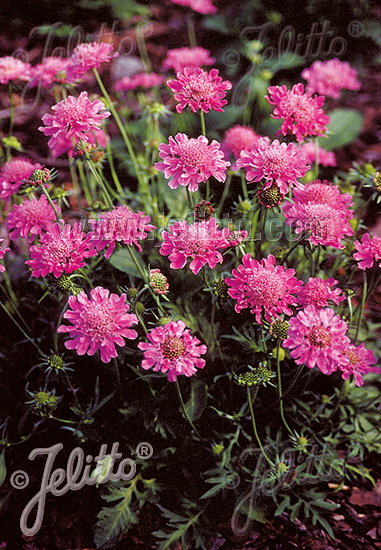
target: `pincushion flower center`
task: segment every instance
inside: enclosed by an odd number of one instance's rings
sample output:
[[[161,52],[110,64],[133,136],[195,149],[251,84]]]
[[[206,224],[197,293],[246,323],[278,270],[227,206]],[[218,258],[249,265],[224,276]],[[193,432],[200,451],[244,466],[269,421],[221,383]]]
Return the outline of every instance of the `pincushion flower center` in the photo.
[[[349,359],[349,363],[352,365],[356,365],[356,364],[358,361],[359,360],[357,352],[354,350],[348,349],[350,350],[346,350],[343,352],[345,356]]]
[[[314,325],[309,331],[307,337],[311,345],[321,349],[328,347],[331,341],[331,335],[328,329],[320,325]]]
[[[284,283],[277,274],[266,271],[264,272],[260,270],[255,270],[255,273],[249,274],[248,281],[248,293],[250,297],[253,297],[258,304],[266,305],[270,306],[276,303],[280,297],[286,294],[286,291]]]
[[[116,313],[107,308],[107,310],[104,304],[96,304],[92,303],[91,306],[81,312],[82,328],[85,333],[89,334],[93,338],[104,339],[104,338],[113,334],[113,314]]]
[[[185,350],[185,344],[180,338],[176,337],[170,337],[165,340],[161,346],[161,350],[164,356],[168,359],[173,360],[179,357],[184,354]]]
[[[266,175],[280,174],[288,168],[288,164],[287,157],[283,156],[278,150],[270,150],[266,152],[266,155],[263,161],[264,165],[264,171]]]
[[[179,155],[185,166],[199,167],[201,168],[204,164],[207,153],[207,147],[203,147],[201,143],[196,143],[196,144],[191,141],[181,144]]]

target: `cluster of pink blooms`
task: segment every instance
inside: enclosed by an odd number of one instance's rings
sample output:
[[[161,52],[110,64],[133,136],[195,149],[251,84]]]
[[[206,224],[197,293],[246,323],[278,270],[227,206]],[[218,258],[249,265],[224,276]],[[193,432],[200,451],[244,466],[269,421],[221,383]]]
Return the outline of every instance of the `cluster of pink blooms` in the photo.
[[[188,47],[183,47],[181,48],[167,50],[166,57],[163,62],[162,69],[165,70],[172,69],[176,72],[183,72],[185,68],[192,69],[200,68],[204,66],[214,65],[215,58],[210,56],[210,51],[201,47],[196,47],[192,48]]]
[[[262,324],[261,316],[270,321],[281,314],[292,315],[293,313],[289,306],[297,304],[297,299],[292,295],[298,292],[303,283],[295,278],[295,269],[286,269],[282,266],[276,266],[274,256],[270,255],[265,259],[259,261],[251,257],[249,252],[242,257],[242,264],[232,271],[233,278],[226,278],[225,282],[229,287],[228,294],[237,301],[235,308],[237,313],[246,308],[250,308],[250,312],[255,314],[257,323]]]
[[[85,234],[82,230],[79,222],[72,227],[69,223],[62,226],[58,222],[49,226],[48,230],[41,238],[39,244],[31,247],[30,252],[31,259],[24,262],[31,267],[33,277],[47,276],[50,272],[57,278],[64,274],[69,274],[85,265],[84,259],[97,255],[97,253],[92,243],[90,234]]]
[[[11,248],[7,247],[3,249],[0,248],[0,260],[2,260],[4,256],[10,249]],[[0,272],[4,272],[5,270],[5,266],[1,264],[0,265]],[[0,239],[0,243],[1,243],[5,240],[1,238]]]
[[[147,238],[147,233],[156,230],[155,226],[149,223],[151,221],[150,217],[139,211],[135,213],[126,205],[121,205],[114,208],[112,211],[100,214],[100,220],[89,220],[89,223],[93,230],[89,234],[93,245],[99,252],[107,247],[104,258],[109,259],[114,250],[115,246],[117,242],[122,242],[127,245],[135,245],[140,252],[142,249],[138,241],[143,240]]]
[[[28,81],[30,76],[31,65],[11,56],[7,56],[3,57],[0,57],[0,84],[6,85],[13,81],[17,80]]]
[[[41,238],[56,218],[54,210],[44,194],[38,200],[33,198],[29,200],[25,200],[20,204],[14,206],[12,211],[7,216],[7,229],[10,230],[9,236],[11,240],[15,240],[20,236],[23,238],[29,238],[31,243],[38,234]],[[52,201],[59,216],[61,212],[60,207]]]
[[[31,69],[31,76],[29,86],[32,87],[40,85],[45,88],[48,89],[58,83],[69,82],[67,77],[66,70],[70,62],[69,58],[53,57],[46,57],[38,64]]]
[[[119,55],[118,53],[113,51],[114,49],[112,44],[104,42],[93,42],[91,43],[81,43],[74,49],[70,57],[70,61],[67,67],[67,78],[69,82],[72,82],[79,79],[87,72],[92,69],[98,69],[102,63],[108,62]]]
[[[168,80],[167,84],[174,94],[175,99],[180,103],[176,107],[177,112],[181,113],[185,107],[189,106],[193,112],[200,110],[206,113],[210,110],[214,110],[219,112],[223,111],[222,107],[228,102],[224,99],[226,92],[232,88],[232,84],[228,81],[223,81],[217,69],[212,69],[209,73],[200,68],[193,69],[185,68],[183,73],[177,72],[177,80]]]
[[[15,157],[7,161],[0,169],[0,199],[6,200],[18,191],[24,180],[28,180],[33,171],[37,169],[41,169],[44,167],[39,163],[34,163],[26,157]]]
[[[323,135],[327,130],[327,125],[330,121],[330,117],[323,112],[322,108],[325,98],[322,96],[313,96],[309,93],[305,93],[303,84],[300,83],[293,86],[291,90],[288,90],[285,85],[281,86],[270,86],[268,89],[269,96],[264,96],[270,104],[275,106],[272,116],[273,118],[284,119],[281,128],[281,133],[286,136],[289,132],[295,136],[297,141],[302,141],[308,136],[316,136]]]
[[[46,114],[41,118],[45,125],[38,128],[45,135],[51,137],[48,143],[49,147],[62,150],[63,143],[68,144],[71,140],[88,142],[92,130],[99,130],[101,127],[102,120],[110,116],[110,112],[105,110],[105,105],[99,100],[92,101],[88,98],[88,94],[84,90],[78,97],[70,96],[51,107],[55,114]]]
[[[304,307],[311,305],[315,306],[317,308],[329,307],[329,300],[333,302],[337,305],[345,299],[340,288],[334,288],[339,282],[332,277],[325,280],[316,277],[314,278],[310,277],[308,281],[298,293],[298,303]]]
[[[228,159],[232,153],[237,160],[243,150],[249,150],[257,145],[258,141],[261,136],[257,135],[253,129],[246,126],[236,125],[226,131],[225,135],[221,144],[221,148],[227,159]]]
[[[343,62],[336,58],[325,61],[315,61],[310,67],[303,70],[301,75],[307,82],[307,92],[312,94],[315,93],[334,98],[339,98],[341,89],[357,90],[362,86],[357,79],[357,71],[351,67],[349,63]]]
[[[379,266],[381,269],[381,236],[376,235],[370,236],[369,233],[365,233],[360,240],[355,241],[354,245],[357,251],[353,256],[356,261],[358,261],[358,267],[364,270],[372,267],[374,262],[380,262]]]
[[[302,177],[310,167],[306,163],[305,157],[300,151],[298,147],[292,143],[280,143],[277,139],[272,142],[267,138],[259,138],[257,144],[253,146],[250,150],[242,150],[236,164],[238,168],[244,168],[246,171],[246,177],[247,181],[265,181],[264,190],[275,184],[279,187],[281,193],[286,194],[290,187],[304,187],[301,183],[296,179]]]
[[[330,246],[340,249],[344,248],[342,241],[344,237],[353,235],[353,231],[349,223],[349,219],[353,217],[353,212],[347,208],[352,205],[351,196],[347,193],[340,193],[338,187],[326,181],[317,180],[307,184],[301,189],[295,189],[294,194],[294,204],[288,203],[284,203],[283,208],[283,212],[286,218],[286,224],[295,228],[296,234],[305,234],[307,239],[315,246],[319,245]]]
[[[318,149],[318,164],[326,167],[329,166],[336,167],[336,159],[335,155],[333,151],[327,151],[319,146]],[[316,158],[316,148],[313,142],[300,143],[298,147],[304,155],[306,159],[307,164],[314,165]]]
[[[140,73],[136,74],[132,77],[126,76],[119,80],[114,84],[113,88],[116,92],[120,92],[132,90],[138,88],[143,88],[147,89],[151,88],[155,86],[159,86],[165,81],[165,77],[156,73],[153,72],[149,73]]]
[[[196,373],[198,369],[204,368],[205,364],[205,360],[199,357],[207,352],[207,347],[203,344],[195,337],[191,336],[190,331],[182,320],[177,321],[171,321],[162,327],[158,327],[150,331],[147,335],[148,343],[142,342],[138,343],[138,348],[144,351],[144,359],[141,365],[143,369],[147,370],[151,368],[156,372],[160,371],[168,374],[168,381],[175,382],[178,376],[182,374],[189,377]]]
[[[195,11],[202,14],[214,14],[217,12],[217,8],[212,4],[212,0],[170,0],[175,4],[183,6],[189,7]]]
[[[227,237],[231,231],[227,228],[219,229],[215,218],[211,218],[207,221],[197,222],[189,226],[186,220],[179,222],[175,222],[168,230],[162,232],[163,242],[159,251],[161,255],[168,256],[171,262],[170,267],[173,269],[181,269],[186,265],[188,258],[192,258],[189,267],[195,275],[206,265],[213,269],[217,264],[223,262],[223,256],[219,250],[230,246]]]
[[[71,309],[65,312],[64,316],[72,325],[60,325],[57,331],[61,333],[69,333],[70,339],[65,342],[65,347],[71,350],[75,349],[78,355],[94,355],[96,351],[100,351],[101,360],[106,364],[118,355],[115,345],[125,346],[125,339],[137,339],[138,333],[129,327],[138,323],[138,319],[136,315],[128,312],[130,307],[126,302],[126,294],[119,296],[100,286],[98,286],[90,291],[90,300],[82,290],[78,296],[70,296],[67,303]]]
[[[163,161],[155,163],[155,168],[160,171],[164,172],[165,178],[170,179],[168,184],[171,189],[175,189],[180,185],[189,187],[189,191],[194,192],[198,190],[198,184],[206,181],[212,176],[222,183],[226,178],[226,170],[230,163],[224,160],[224,155],[220,148],[220,144],[214,140],[209,144],[208,139],[202,135],[197,138],[189,138],[186,134],[178,133],[175,137],[169,136],[169,144],[160,144],[158,148],[160,157]]]

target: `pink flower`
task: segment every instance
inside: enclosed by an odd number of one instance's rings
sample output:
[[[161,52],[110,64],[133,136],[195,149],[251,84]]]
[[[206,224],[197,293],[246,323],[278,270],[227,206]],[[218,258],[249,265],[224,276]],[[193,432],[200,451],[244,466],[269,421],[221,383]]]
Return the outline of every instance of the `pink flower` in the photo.
[[[346,213],[348,219],[353,218],[353,212],[347,209],[353,206],[352,196],[348,193],[341,193],[339,187],[326,180],[316,180],[308,183],[293,191],[293,197],[296,203],[306,205],[311,202],[328,205],[338,210],[341,210]],[[292,203],[289,202],[284,204],[283,210],[285,214],[292,207]]]
[[[160,269],[151,269],[149,273],[149,277],[150,285],[153,290],[156,294],[163,295],[168,293],[169,285],[167,281],[167,277],[162,273],[161,273]]]
[[[353,231],[348,221],[348,211],[338,209],[328,204],[309,202],[305,204],[301,203],[295,203],[291,207],[283,208],[283,212],[286,218],[286,224],[295,227],[295,234],[305,233],[307,239],[315,246],[319,244],[340,249],[346,248],[340,243],[344,237],[353,235]]]
[[[48,227],[56,218],[54,211],[44,194],[38,199],[25,200],[20,204],[14,206],[12,211],[7,216],[7,229],[12,230],[9,235],[10,239],[15,240],[20,236],[24,238],[30,237],[32,243],[36,235],[43,236],[43,232],[47,231]],[[56,203],[55,206],[58,216],[61,214],[61,209]]]
[[[30,74],[31,65],[11,56],[7,56],[3,57],[0,57],[0,84],[7,84],[11,81],[16,80],[28,81]]]
[[[90,101],[86,92],[81,92],[80,97],[69,96],[52,107],[55,112],[54,116],[50,114],[46,114],[41,118],[46,127],[37,128],[46,135],[52,135],[48,143],[50,148],[55,148],[62,142],[62,138],[70,139],[87,142],[91,130],[96,130],[100,129],[102,120],[110,116],[110,112],[104,110],[105,106],[100,100]]]
[[[329,166],[336,166],[336,158],[334,152],[326,150],[319,146],[318,151],[318,164],[326,167]],[[316,158],[316,154],[315,143],[311,142],[306,142],[299,145],[299,148],[304,155],[305,155],[307,164],[314,165]]]
[[[186,134],[178,133],[175,137],[169,136],[169,144],[159,144],[159,155],[163,162],[155,162],[155,168],[160,171],[164,172],[165,179],[171,178],[168,184],[171,189],[175,189],[180,185],[185,186],[189,186],[189,191],[194,192],[198,190],[198,183],[205,182],[212,176],[222,183],[226,178],[226,170],[230,163],[224,160],[224,154],[220,149],[220,145],[217,141],[213,140],[209,146],[207,137],[201,136],[194,138],[189,138]]]
[[[349,63],[343,62],[336,58],[325,61],[315,61],[310,67],[303,70],[301,75],[308,83],[306,89],[308,93],[318,93],[330,97],[339,98],[341,89],[357,90],[362,86],[357,79],[357,71],[351,67]]]
[[[52,157],[56,158],[66,153],[70,157],[74,157],[74,152],[72,140],[63,134],[56,138],[50,149]],[[94,147],[106,148],[106,137],[103,129],[94,129],[86,135],[86,144],[90,145]]]
[[[323,96],[316,96],[312,97],[310,93],[304,93],[304,85],[300,83],[293,86],[291,90],[287,90],[286,86],[270,86],[268,90],[270,97],[266,96],[265,97],[269,103],[276,106],[271,117],[284,119],[281,129],[282,134],[285,135],[289,132],[296,136],[296,141],[303,141],[306,136],[314,136],[323,135],[327,130],[326,126],[330,121],[330,117],[324,114],[324,112],[321,108],[325,99]]]
[[[113,58],[118,57],[119,53],[113,51],[113,45],[105,42],[94,42],[90,43],[81,43],[75,48],[69,60],[69,64],[67,68],[67,77],[71,82],[80,78],[88,71],[93,68],[98,69],[103,62],[108,62]]]
[[[254,130],[246,126],[236,125],[226,131],[224,138],[221,144],[221,148],[224,152],[227,159],[230,155],[232,153],[237,160],[243,150],[248,150],[257,145],[258,141],[261,136],[257,135]]]
[[[365,348],[364,343],[357,347],[351,343],[344,349],[343,354],[350,362],[346,365],[339,365],[339,368],[342,372],[342,378],[346,380],[350,375],[354,375],[355,383],[358,387],[364,385],[363,375],[371,372],[378,373],[381,369],[378,367],[372,367],[377,361],[372,351]]]
[[[31,76],[29,86],[32,87],[40,85],[44,88],[48,89],[52,87],[57,83],[68,82],[66,78],[66,71],[69,61],[67,58],[55,57],[45,57],[42,62],[31,68]]]
[[[10,249],[11,248],[7,247],[3,249],[0,248],[0,260],[2,260],[4,256]],[[0,272],[4,272],[5,270],[5,266],[1,264],[0,265]],[[4,241],[5,240],[0,238],[0,243]]]
[[[294,314],[288,305],[296,305],[297,301],[292,294],[297,292],[303,283],[294,277],[295,270],[291,269],[286,269],[282,266],[275,266],[275,258],[271,255],[259,262],[247,253],[242,257],[242,264],[232,271],[233,278],[226,278],[225,282],[229,287],[228,294],[237,301],[235,308],[237,313],[244,309],[249,307],[251,313],[255,314],[257,323],[262,324],[261,315],[263,311],[264,317],[269,321],[283,313],[290,315]]]
[[[178,376],[182,374],[189,377],[197,372],[197,368],[202,369],[205,365],[205,360],[199,357],[207,352],[207,346],[201,343],[198,338],[191,336],[190,331],[182,320],[177,321],[171,321],[164,326],[153,329],[147,334],[149,343],[139,342],[138,348],[144,351],[144,357],[141,367],[146,370],[153,368],[153,372],[158,372],[167,373],[169,382],[175,382]]]
[[[248,232],[245,230],[231,230],[227,236],[227,240],[229,244],[229,246],[234,247],[235,247],[239,246],[242,242],[246,240],[248,236]]]
[[[162,69],[167,70],[172,68],[176,72],[183,72],[186,67],[193,69],[200,68],[204,65],[211,65],[215,62],[215,58],[210,57],[210,51],[201,47],[196,47],[192,48],[186,47],[171,49],[167,51],[167,55],[163,62]]]
[[[121,205],[114,208],[112,211],[100,214],[100,220],[89,220],[89,223],[94,230],[90,234],[93,246],[99,251],[107,247],[104,258],[109,259],[114,250],[116,242],[122,242],[127,245],[136,245],[139,251],[143,250],[137,240],[142,240],[147,238],[147,233],[156,229],[154,225],[150,224],[150,217],[139,211],[135,213],[126,205]]]
[[[18,157],[9,160],[1,167],[0,174],[0,198],[6,200],[12,195],[17,192],[22,183],[23,180],[28,180],[33,171],[37,169],[41,169],[44,167],[39,163],[34,163],[25,157]]]
[[[222,107],[228,103],[224,98],[227,90],[232,89],[232,84],[228,81],[222,81],[218,69],[212,69],[209,73],[200,68],[193,69],[185,68],[183,73],[177,72],[177,80],[168,80],[167,84],[174,94],[175,99],[180,103],[176,107],[177,112],[181,113],[185,107],[189,106],[193,112],[201,109],[206,113],[211,109],[219,112],[223,112]]]
[[[355,241],[354,245],[357,251],[353,256],[354,259],[359,262],[358,265],[359,268],[364,270],[373,266],[374,261],[380,261],[379,266],[381,269],[381,236],[375,235],[371,236],[369,233],[365,233],[360,240]]]
[[[270,144],[268,138],[259,138],[256,146],[253,146],[251,150],[243,150],[237,162],[237,168],[245,168],[246,172],[246,180],[259,182],[257,181],[265,180],[265,184],[263,190],[269,188],[274,182],[280,189],[281,193],[285,194],[289,191],[289,186],[304,187],[301,183],[297,181],[297,178],[302,177],[310,167],[307,166],[305,158],[294,144],[281,143],[276,139]]]
[[[206,14],[214,14],[217,12],[217,8],[212,4],[212,0],[170,0],[175,4],[183,6],[187,6],[199,13]]]
[[[222,263],[223,257],[219,250],[229,246],[227,239],[229,232],[229,228],[219,229],[215,218],[212,218],[207,221],[197,222],[189,226],[186,220],[180,222],[176,222],[170,227],[170,231],[162,231],[163,242],[159,251],[161,255],[168,256],[171,261],[170,267],[173,269],[181,269],[186,265],[188,258],[193,258],[189,266],[192,272],[196,275],[207,263],[212,270],[218,263]]]
[[[49,273],[53,273],[54,276],[58,278],[64,273],[71,273],[85,265],[84,259],[94,256],[97,254],[93,246],[90,245],[91,236],[82,232],[80,223],[76,223],[72,228],[68,223],[62,228],[58,222],[49,227],[48,232],[41,237],[39,245],[35,245],[31,247],[31,259],[25,262],[32,267],[32,276],[36,277],[45,276]]]
[[[114,84],[113,89],[117,92],[127,91],[135,89],[140,87],[143,88],[150,88],[161,85],[165,81],[165,77],[156,73],[139,73],[131,77],[126,76],[119,80]]]
[[[329,307],[328,300],[332,301],[337,305],[345,299],[340,288],[332,288],[339,283],[333,278],[323,280],[317,277],[315,278],[310,277],[308,281],[300,291],[297,296],[298,302],[301,306],[313,305],[317,308]]]
[[[57,328],[59,333],[69,333],[71,340],[65,341],[65,348],[70,349],[76,349],[78,355],[94,355],[96,351],[100,349],[101,360],[105,363],[118,356],[115,344],[122,347],[126,345],[124,338],[132,340],[138,337],[137,332],[129,327],[139,322],[137,316],[128,312],[130,307],[126,302],[126,294],[119,296],[100,286],[98,286],[90,291],[90,300],[82,290],[78,296],[71,296],[67,299],[71,310],[66,311],[63,317],[70,322],[73,326],[61,325]]]
[[[347,365],[348,359],[343,355],[343,351],[350,341],[346,334],[348,327],[346,322],[341,319],[331,308],[322,309],[318,309],[310,305],[289,320],[290,326],[287,339],[283,340],[283,347],[291,349],[290,355],[295,361],[299,365],[305,364],[308,368],[318,367],[323,374],[330,374],[335,371],[341,365]]]

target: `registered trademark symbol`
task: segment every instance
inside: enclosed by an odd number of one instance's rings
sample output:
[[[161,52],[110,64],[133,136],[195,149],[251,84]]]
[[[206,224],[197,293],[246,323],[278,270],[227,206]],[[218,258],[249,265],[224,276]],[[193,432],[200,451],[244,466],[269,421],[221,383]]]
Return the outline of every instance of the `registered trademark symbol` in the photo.
[[[348,35],[355,38],[360,36],[363,34],[364,30],[364,26],[362,22],[357,20],[353,20],[355,21],[350,22],[347,28]]]

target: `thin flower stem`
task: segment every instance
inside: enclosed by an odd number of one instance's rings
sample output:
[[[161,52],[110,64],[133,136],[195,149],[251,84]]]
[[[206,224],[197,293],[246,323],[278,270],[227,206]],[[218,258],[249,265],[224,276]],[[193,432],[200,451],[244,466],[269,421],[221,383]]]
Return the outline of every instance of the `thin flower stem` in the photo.
[[[195,433],[198,437],[200,440],[201,438],[197,430],[191,420],[186,410],[185,406],[180,387],[177,377],[176,379],[176,384],[179,397],[183,411],[185,416],[192,428]]]
[[[302,244],[305,239],[305,236],[304,236],[296,242],[291,248],[282,260],[281,264],[279,265],[284,265],[284,264],[286,260],[294,250],[300,244]]]
[[[91,188],[91,192],[90,192],[86,176],[84,172],[83,164],[81,160],[77,161],[78,170],[84,191],[87,204],[90,208],[91,204],[95,201],[93,193],[95,192]],[[80,200],[80,197],[77,198]]]
[[[193,210],[194,208],[194,203],[188,188],[188,186],[186,187],[187,199],[189,207]]]
[[[367,281],[366,270],[364,270],[363,273],[363,292],[361,304],[359,313],[357,326],[355,338],[354,343],[356,345],[360,329],[363,311],[366,300],[367,292]]]
[[[53,201],[52,200],[48,192],[45,187],[45,185],[42,185],[40,186],[48,201],[53,209],[54,213],[56,217],[56,221],[61,225],[62,228],[62,221],[59,217]]]
[[[221,217],[224,203],[229,192],[229,189],[232,176],[233,175],[229,174],[228,175],[226,179],[222,195],[220,201],[217,211],[217,218]]]
[[[264,456],[267,461],[272,468],[273,464],[264,450],[257,431],[256,423],[254,413],[252,400],[251,395],[251,390],[249,386],[247,386],[247,396],[250,409],[253,427],[255,437]],[[254,400],[254,402],[258,392],[258,386],[255,391]]]
[[[197,43],[193,18],[193,14],[189,14],[187,18],[187,23],[188,33],[190,45],[191,48],[195,48],[197,47]]]
[[[366,202],[363,207],[356,221],[358,221],[357,222],[353,237],[352,238],[352,239],[353,244],[356,239],[358,231],[359,230],[361,221],[364,214],[369,204],[372,200],[372,195]]]
[[[248,194],[246,181],[246,177],[244,173],[241,173],[241,178],[242,190],[244,197],[245,200],[248,200]]]
[[[255,257],[255,234],[258,220],[260,211],[259,207],[253,214],[252,220],[251,223],[250,246],[250,251],[253,257]]]
[[[143,24],[139,25],[136,32],[136,39],[138,47],[140,57],[143,64],[144,70],[147,74],[152,71],[152,66],[149,58],[147,49],[143,30],[145,25]]]
[[[200,109],[200,113],[201,125],[202,135],[205,136],[206,136],[206,131],[205,120],[204,113],[202,109]]]
[[[48,357],[47,356],[35,342],[28,335],[15,319],[13,316],[2,302],[0,300],[0,305],[1,307],[21,332],[27,340],[35,346],[35,347],[44,358]]]
[[[98,183],[104,195],[105,201],[106,202],[108,207],[112,209],[113,208],[113,204],[111,199],[102,179],[99,175],[95,168],[86,148],[86,147],[82,139],[80,141],[86,158],[88,167]]]
[[[213,338],[217,347],[221,360],[223,361],[223,357],[219,341],[218,341],[215,329],[215,319],[216,307],[216,303],[213,303],[212,307],[211,318],[211,326]],[[224,365],[225,367],[225,362]]]
[[[70,420],[62,419],[49,414],[47,417],[48,418],[58,421],[62,423],[71,424],[78,424],[78,421],[74,421]]]
[[[314,173],[314,179],[317,179],[319,174],[319,146],[318,137],[315,137],[314,140],[315,154]]]
[[[64,371],[63,371],[66,378],[67,383],[72,393],[77,407],[79,411],[83,414],[84,414],[84,412],[81,406],[77,397],[76,392],[72,384],[69,376],[65,369]]]
[[[116,172],[112,153],[112,149],[110,145],[105,127],[103,127],[105,138],[107,157],[109,164],[110,169],[115,186],[117,190],[120,195],[123,195],[123,189],[121,185],[120,181]]]
[[[12,84],[13,83],[9,82],[8,87],[9,96],[10,100],[10,120],[9,137],[12,136],[13,129],[14,123],[14,110],[13,95]],[[7,152],[7,159],[8,161],[10,151],[10,147],[8,145]]]
[[[280,411],[283,422],[286,428],[289,432],[292,436],[294,434],[293,433],[285,419],[284,413],[283,402],[282,388],[281,381],[280,360],[279,358],[280,344],[282,343],[278,339],[276,351],[277,349],[277,366],[278,382],[278,386],[280,405]]]

